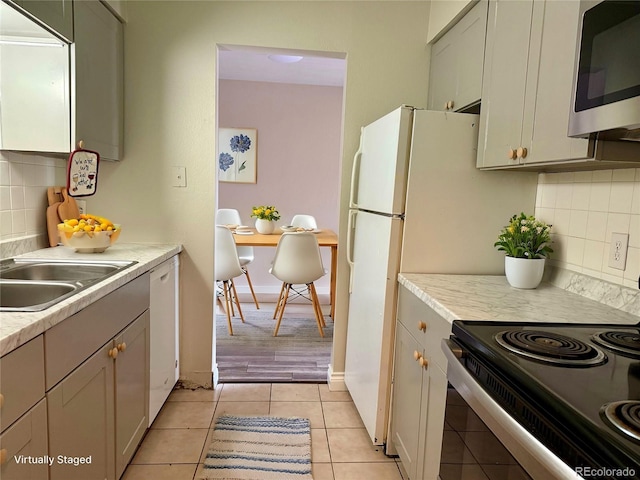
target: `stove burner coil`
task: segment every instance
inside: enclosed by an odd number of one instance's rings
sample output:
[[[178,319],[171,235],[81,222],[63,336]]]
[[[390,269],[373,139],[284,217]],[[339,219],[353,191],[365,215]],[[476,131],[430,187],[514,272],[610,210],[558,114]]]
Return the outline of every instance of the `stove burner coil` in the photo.
[[[592,336],[592,340],[600,345],[610,349],[613,351],[635,358],[640,358],[640,333],[636,332],[635,333],[622,331],[606,331],[596,333]]]
[[[600,350],[581,341],[570,337],[549,332],[529,330],[508,330],[495,334],[495,340],[500,346],[516,354],[545,363],[567,366],[591,366],[603,364],[607,359],[606,355]]]
[[[620,401],[606,404],[601,407],[600,412],[602,418],[617,431],[635,440],[640,442],[640,401]]]

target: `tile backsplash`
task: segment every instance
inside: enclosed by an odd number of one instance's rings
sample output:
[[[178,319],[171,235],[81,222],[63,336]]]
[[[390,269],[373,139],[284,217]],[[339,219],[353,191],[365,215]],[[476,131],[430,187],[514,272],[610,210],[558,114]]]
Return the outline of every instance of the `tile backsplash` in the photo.
[[[0,151],[0,241],[4,241],[27,236],[45,234],[46,227],[47,187],[66,184],[66,159],[33,154],[28,154],[5,151]]]
[[[620,285],[637,289],[640,272],[640,168],[579,172],[545,173],[539,175],[535,212],[536,217],[553,225],[552,232],[554,252],[548,262],[552,265]],[[609,257],[612,233],[629,234],[629,243],[625,270],[620,270],[609,267]]]

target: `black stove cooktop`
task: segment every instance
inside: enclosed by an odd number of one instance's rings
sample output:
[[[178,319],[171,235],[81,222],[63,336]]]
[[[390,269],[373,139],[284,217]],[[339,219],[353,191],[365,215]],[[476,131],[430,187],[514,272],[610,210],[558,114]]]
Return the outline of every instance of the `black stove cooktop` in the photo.
[[[494,399],[542,443],[570,466],[611,471],[630,468],[636,471],[631,478],[640,477],[640,326],[612,325],[562,324],[454,321],[451,337],[460,344],[466,353],[461,360],[467,369]],[[599,478],[617,478],[614,474]]]

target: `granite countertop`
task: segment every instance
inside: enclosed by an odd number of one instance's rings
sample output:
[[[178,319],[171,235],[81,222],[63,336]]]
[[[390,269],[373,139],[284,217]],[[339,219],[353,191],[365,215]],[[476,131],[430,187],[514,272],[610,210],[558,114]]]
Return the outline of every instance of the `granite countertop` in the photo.
[[[87,254],[75,253],[72,249],[62,246],[38,250],[25,254],[16,256],[16,258],[87,260],[101,261],[120,260],[139,262],[96,284],[45,310],[37,312],[1,312],[0,333],[0,356],[3,356],[106,295],[165,261],[181,252],[183,248],[179,245],[158,244],[123,244],[117,243],[101,254]]]
[[[399,282],[431,308],[448,321],[461,320],[514,321],[622,324],[640,324],[640,317],[584,297],[544,282],[535,289],[528,290],[512,288],[503,276],[498,276],[400,273],[398,278]]]

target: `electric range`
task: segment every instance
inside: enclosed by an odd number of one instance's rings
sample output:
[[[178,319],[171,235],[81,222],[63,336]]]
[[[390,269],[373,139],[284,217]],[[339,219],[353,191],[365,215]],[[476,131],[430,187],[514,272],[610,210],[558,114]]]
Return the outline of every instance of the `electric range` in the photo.
[[[459,360],[471,375],[502,408],[544,446],[577,473],[590,478],[639,478],[640,472],[640,326],[568,324],[454,321],[451,340],[457,345]]]

